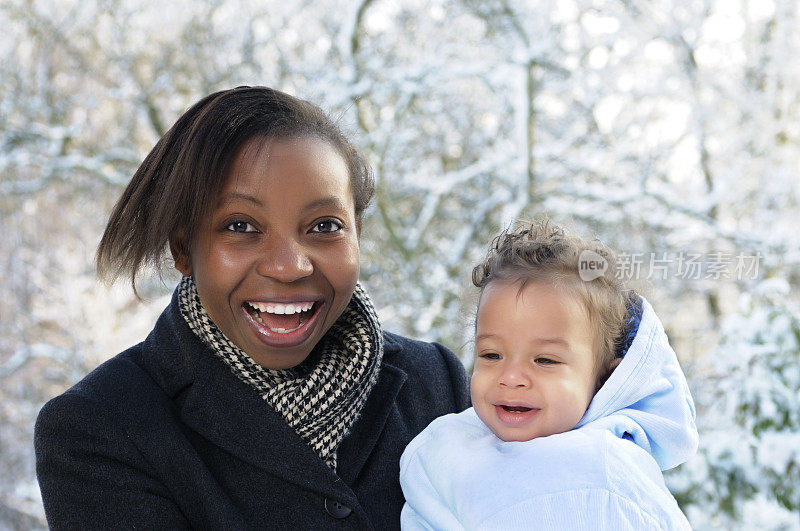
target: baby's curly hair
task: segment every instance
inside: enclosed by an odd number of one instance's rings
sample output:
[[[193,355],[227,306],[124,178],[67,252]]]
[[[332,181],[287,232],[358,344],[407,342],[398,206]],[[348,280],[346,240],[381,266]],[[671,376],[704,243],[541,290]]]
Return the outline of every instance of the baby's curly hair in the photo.
[[[589,240],[570,232],[546,219],[530,222],[519,222],[517,228],[509,227],[494,239],[484,260],[473,269],[472,280],[482,295],[485,288],[493,281],[520,282],[520,290],[530,281],[547,281],[572,293],[582,303],[588,314],[591,328],[596,332],[595,341],[597,389],[601,387],[610,374],[609,368],[614,359],[623,355],[623,349],[629,317],[627,313],[632,300],[638,300],[638,296],[626,290],[621,280],[616,277],[616,254],[597,239]],[[582,280],[579,271],[581,255],[585,251],[592,251],[604,259],[608,265],[604,272],[592,280]]]

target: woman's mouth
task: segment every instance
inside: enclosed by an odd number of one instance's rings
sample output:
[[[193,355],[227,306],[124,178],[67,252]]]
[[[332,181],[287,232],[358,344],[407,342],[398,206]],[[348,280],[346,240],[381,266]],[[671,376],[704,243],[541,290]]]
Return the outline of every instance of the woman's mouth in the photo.
[[[292,346],[302,343],[310,334],[317,317],[323,305],[320,301],[298,301],[289,303],[246,301],[243,306],[251,326],[256,332],[261,341],[272,346]]]
[[[248,312],[257,322],[265,326],[275,333],[290,333],[300,328],[310,320],[314,314],[314,306],[318,304],[314,302],[280,303],[248,302],[245,305]]]

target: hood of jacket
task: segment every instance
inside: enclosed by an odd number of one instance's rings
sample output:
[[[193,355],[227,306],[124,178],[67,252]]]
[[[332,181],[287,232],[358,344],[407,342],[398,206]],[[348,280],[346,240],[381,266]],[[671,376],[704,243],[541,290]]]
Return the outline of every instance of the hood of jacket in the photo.
[[[698,437],[695,421],[695,407],[684,375],[662,325],[651,305],[641,297],[641,317],[637,331],[621,362],[596,394],[576,428],[596,428],[610,431],[618,437],[629,439],[652,455],[662,470],[670,469],[682,463],[695,453],[698,445]]]

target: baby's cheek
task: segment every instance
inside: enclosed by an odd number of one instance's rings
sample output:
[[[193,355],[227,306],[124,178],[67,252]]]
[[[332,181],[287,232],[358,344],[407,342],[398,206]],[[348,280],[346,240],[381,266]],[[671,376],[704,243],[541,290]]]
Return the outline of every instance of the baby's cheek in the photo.
[[[488,405],[486,399],[486,390],[487,380],[486,375],[479,371],[475,371],[470,381],[470,392],[471,402],[477,415],[484,423],[488,423],[487,412]]]
[[[470,380],[470,395],[473,405],[477,403],[478,401],[480,377],[479,373],[475,372],[472,376]]]
[[[565,431],[573,428],[580,420],[588,407],[592,395],[587,394],[585,386],[576,382],[572,382],[562,388],[562,400],[559,401],[559,407],[561,416],[565,419]]]

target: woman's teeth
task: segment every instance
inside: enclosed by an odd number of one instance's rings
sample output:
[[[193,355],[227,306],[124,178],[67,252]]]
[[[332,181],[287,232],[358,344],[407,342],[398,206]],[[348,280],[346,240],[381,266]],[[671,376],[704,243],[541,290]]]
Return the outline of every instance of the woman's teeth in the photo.
[[[260,312],[263,312],[282,315],[299,313],[310,310],[313,306],[314,302],[305,302],[289,304],[275,303],[247,302],[250,306]]]
[[[277,328],[268,327],[272,332],[279,333],[289,333],[294,331],[300,328],[300,325],[299,327],[292,329],[287,330],[279,327]],[[264,324],[262,320],[259,318],[256,319],[262,324]]]
[[[314,306],[314,302],[279,303],[255,302],[248,301],[247,304],[250,309],[250,315],[259,323],[275,333],[284,334],[294,332],[303,326],[311,316],[307,314]],[[267,320],[272,322],[265,322]]]

